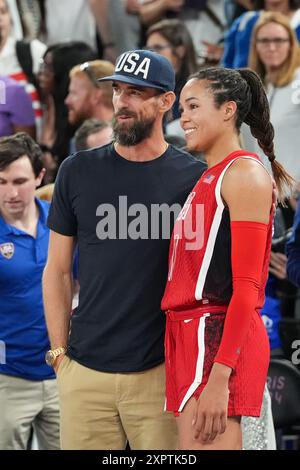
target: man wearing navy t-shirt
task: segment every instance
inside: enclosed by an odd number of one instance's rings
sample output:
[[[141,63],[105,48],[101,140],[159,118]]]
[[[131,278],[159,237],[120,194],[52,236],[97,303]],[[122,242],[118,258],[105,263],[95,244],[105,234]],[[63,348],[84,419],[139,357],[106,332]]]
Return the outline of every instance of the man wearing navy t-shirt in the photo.
[[[59,449],[59,411],[55,375],[52,370],[44,361],[45,352],[50,348],[44,316],[41,281],[47,256],[49,233],[46,223],[49,207],[48,203],[35,199],[35,188],[40,185],[45,171],[41,160],[42,154],[37,144],[26,133],[21,133],[0,139],[0,339],[1,345],[0,368],[0,450],[23,450],[27,448],[33,426],[40,449]]]
[[[164,337],[165,319],[160,307],[167,275],[169,241],[174,221],[191,189],[203,171],[204,165],[189,155],[167,144],[163,137],[162,123],[165,113],[171,109],[175,99],[174,89],[175,81],[174,71],[167,59],[151,51],[137,50],[122,54],[117,61],[114,75],[101,80],[112,80],[113,87],[114,123],[114,142],[103,147],[75,154],[64,161],[58,175],[48,221],[50,232],[49,256],[44,274],[44,296],[46,316],[52,349],[47,353],[47,361],[57,372],[61,411],[61,440],[63,449],[124,449],[128,440],[131,449],[176,449],[175,423],[172,415],[164,414]],[[70,319],[72,295],[72,261],[75,241],[78,245],[80,297],[78,306]]]

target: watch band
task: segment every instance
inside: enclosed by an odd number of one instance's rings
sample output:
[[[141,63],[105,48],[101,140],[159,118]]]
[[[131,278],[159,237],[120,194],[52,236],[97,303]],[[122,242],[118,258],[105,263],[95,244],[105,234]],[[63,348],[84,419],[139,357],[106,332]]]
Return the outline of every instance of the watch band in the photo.
[[[59,347],[53,350],[50,350],[46,352],[45,360],[47,364],[47,365],[52,366],[54,365],[56,360],[59,355],[67,353],[66,352],[66,347]]]

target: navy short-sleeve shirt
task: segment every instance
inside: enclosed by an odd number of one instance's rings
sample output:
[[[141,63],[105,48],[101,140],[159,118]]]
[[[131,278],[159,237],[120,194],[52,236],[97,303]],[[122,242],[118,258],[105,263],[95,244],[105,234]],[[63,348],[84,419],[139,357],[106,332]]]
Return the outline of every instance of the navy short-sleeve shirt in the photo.
[[[48,221],[50,229],[63,235],[76,237],[78,244],[78,275],[80,287],[79,306],[72,315],[71,330],[68,347],[69,356],[85,366],[101,371],[116,372],[144,371],[164,361],[164,331],[165,319],[159,307],[167,278],[169,241],[175,218],[192,188],[204,170],[204,164],[196,160],[190,155],[170,146],[164,154],[153,160],[145,162],[128,161],[115,151],[113,144],[99,148],[77,153],[64,161],[58,175]]]

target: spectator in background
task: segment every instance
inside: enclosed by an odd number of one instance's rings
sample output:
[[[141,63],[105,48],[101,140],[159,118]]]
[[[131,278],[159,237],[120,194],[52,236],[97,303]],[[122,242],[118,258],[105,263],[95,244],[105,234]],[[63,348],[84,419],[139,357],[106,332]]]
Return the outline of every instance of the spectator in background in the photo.
[[[288,259],[287,266],[287,271],[288,279],[296,286],[300,289],[300,205],[298,201],[298,204],[295,216],[293,227],[293,232],[291,237],[287,245],[287,255]]]
[[[252,38],[249,61],[250,67],[259,74],[265,86],[270,108],[271,119],[275,132],[274,138],[276,158],[296,180],[300,178],[299,153],[300,140],[299,131],[300,107],[299,81],[300,77],[299,45],[293,29],[288,18],[280,13],[264,12],[254,27]],[[273,356],[281,354],[281,339],[279,333],[279,323],[284,316],[289,315],[294,309],[294,288],[287,280],[286,268],[287,262],[284,243],[277,243],[284,237],[291,225],[288,215],[291,211],[289,199],[286,207],[281,207],[276,213],[268,280],[266,288],[266,301],[261,313],[268,332]],[[247,126],[242,126],[242,135],[244,144],[248,149],[259,154],[262,160],[267,160],[247,128]]]
[[[75,151],[87,150],[91,148],[100,147],[107,144],[112,141],[112,129],[111,124],[107,122],[94,119],[88,119],[82,124],[76,132],[74,137],[75,143]],[[37,189],[35,193],[38,198],[51,202],[53,194],[54,187],[54,183],[50,183],[43,186]]]
[[[55,376],[52,369],[45,364],[45,354],[49,347],[49,341],[45,322],[41,286],[42,273],[47,259],[49,234],[46,223],[49,207],[48,203],[35,199],[35,188],[41,184],[45,171],[43,167],[40,148],[26,133],[21,133],[0,139],[0,339],[5,345],[5,361],[0,362],[0,450],[26,450],[33,425],[40,449],[59,450],[59,409]]]
[[[32,106],[34,111],[37,128],[40,129],[42,112],[40,100],[38,93],[35,75],[38,72],[39,62],[46,49],[45,45],[36,39],[26,43],[23,41],[17,41],[14,32],[12,18],[7,0],[0,0],[0,75],[5,76],[9,76],[22,84],[32,101]]]
[[[68,121],[68,109],[64,101],[68,93],[69,84],[70,80],[69,75],[70,71],[74,66],[83,62],[95,59],[95,52],[85,43],[78,41],[60,43],[50,46],[46,51],[42,62],[41,63],[38,77],[44,105],[44,115],[42,133],[40,141],[44,152],[44,164],[47,170],[48,176],[47,183],[53,181],[57,167],[69,153],[70,149],[70,142],[77,127],[71,125]]]
[[[100,147],[109,143],[112,141],[112,135],[113,131],[110,123],[96,119],[88,119],[82,124],[75,134],[75,143],[76,151],[86,150],[91,148]]]
[[[299,46],[293,30],[288,19],[283,14],[270,12],[262,14],[254,30],[249,63],[250,67],[259,74],[265,86],[270,107],[271,120],[275,130],[275,141],[276,158],[296,180],[300,180],[299,150],[300,144],[299,122],[300,118],[300,61]],[[258,152],[263,159],[263,153],[250,135],[243,126],[243,135],[247,142],[246,146],[251,151]]]
[[[253,6],[252,0],[224,0],[224,5],[225,15],[228,27],[230,27],[233,21],[237,18],[242,14],[249,10],[252,10]]]
[[[16,2],[19,14],[24,37],[28,40],[37,39],[45,40],[45,26],[44,22],[45,18],[45,4],[44,0],[13,0]]]
[[[283,14],[289,18],[291,26],[295,31],[298,41],[300,40],[300,19],[299,0],[253,0],[255,11],[246,12],[234,21],[230,29],[227,33],[225,39],[225,46],[222,64],[225,67],[233,68],[246,67],[248,62],[252,31],[255,25],[264,11],[277,13],[278,12]]]
[[[45,6],[46,43],[49,45],[57,44],[58,42],[75,41],[82,41],[88,44],[92,49],[96,50],[97,43],[96,40],[96,32],[97,30],[95,18],[90,7],[91,0],[65,0],[61,1],[53,0],[44,0]]]
[[[4,136],[8,136],[17,132],[23,131],[28,133],[31,137],[35,137],[35,119],[32,107],[31,99],[25,91],[23,86],[18,83],[14,80],[8,77],[0,76],[0,137]]]
[[[198,56],[202,58],[206,57],[212,45],[216,45],[222,38],[226,24],[224,12],[224,5],[223,0],[143,0],[140,7],[140,14],[141,20],[144,25],[149,26],[158,21],[165,18],[175,17],[183,21],[186,25],[193,39],[194,45]]]
[[[107,61],[96,60],[77,65],[70,70],[70,81],[68,93],[65,103],[68,109],[68,120],[71,125],[81,125],[86,119],[95,118],[104,121],[110,121],[113,116],[112,93],[112,87],[110,83],[97,81],[99,79],[112,74],[114,70],[114,65]]]
[[[7,5],[10,12],[12,26],[13,26],[12,30],[12,34],[14,38],[18,40],[22,39],[24,35],[22,26],[21,17],[19,10],[18,4],[17,0],[7,0]]]
[[[176,100],[172,109],[172,120],[179,119],[180,115],[179,110],[179,96],[181,91],[189,76],[197,70],[197,60],[192,38],[186,26],[182,21],[175,19],[166,19],[154,24],[148,29],[146,35],[147,39],[146,48],[152,50],[166,57],[172,64],[175,72],[176,80],[175,92],[176,96]]]
[[[117,56],[123,52],[129,50],[137,49],[140,43],[141,27],[139,16],[139,12],[141,3],[140,0],[89,0],[90,6],[94,14],[100,36],[101,44],[103,51],[102,57],[107,60],[114,62]]]

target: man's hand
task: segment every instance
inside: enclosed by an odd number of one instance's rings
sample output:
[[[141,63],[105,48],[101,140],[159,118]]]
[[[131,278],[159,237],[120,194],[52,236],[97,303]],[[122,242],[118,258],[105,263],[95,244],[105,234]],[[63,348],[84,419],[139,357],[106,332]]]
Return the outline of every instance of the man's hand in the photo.
[[[178,12],[182,9],[183,5],[184,7],[185,0],[165,0],[165,8],[166,10],[170,10]]]
[[[57,375],[60,365],[62,361],[65,356],[65,354],[60,354],[56,359],[53,367],[56,374]]]
[[[221,59],[224,52],[224,47],[220,45],[211,43],[207,41],[202,41],[202,44],[205,46],[206,50],[206,57],[208,61],[217,62],[219,62]]]
[[[139,14],[141,4],[140,4],[139,0],[127,0],[125,4],[125,8],[128,13],[131,14],[135,15]]]
[[[277,252],[271,252],[269,270],[269,272],[273,274],[278,279],[282,280],[286,279],[287,275],[286,271],[287,263],[287,257],[285,254]]]

